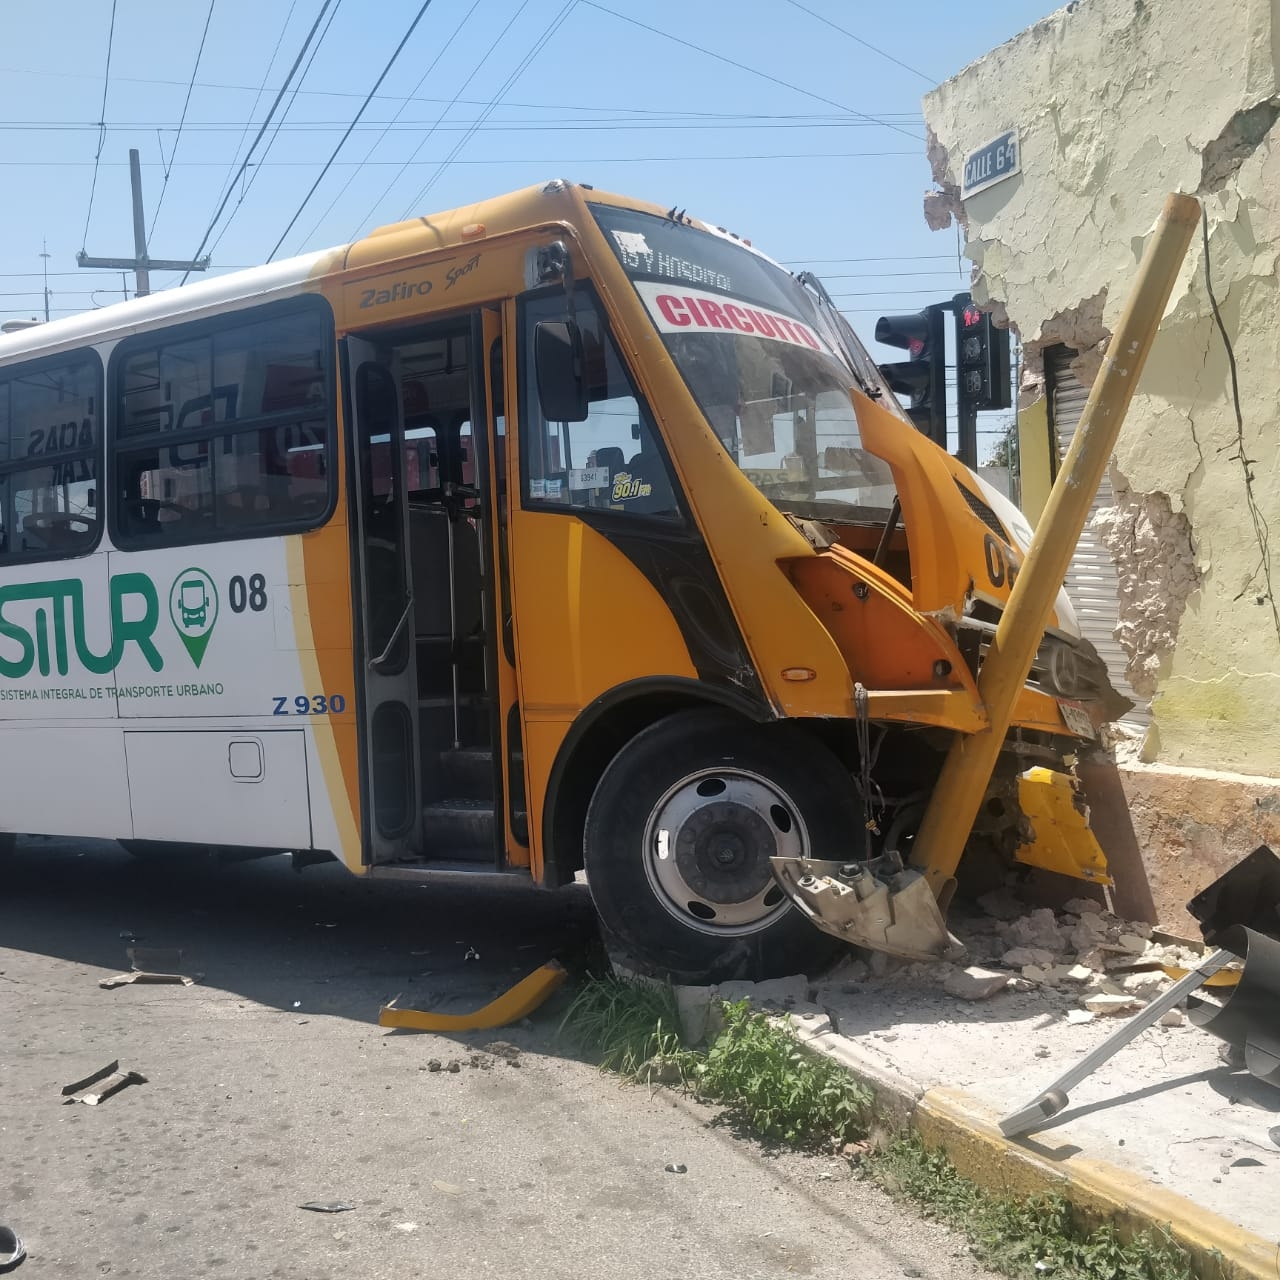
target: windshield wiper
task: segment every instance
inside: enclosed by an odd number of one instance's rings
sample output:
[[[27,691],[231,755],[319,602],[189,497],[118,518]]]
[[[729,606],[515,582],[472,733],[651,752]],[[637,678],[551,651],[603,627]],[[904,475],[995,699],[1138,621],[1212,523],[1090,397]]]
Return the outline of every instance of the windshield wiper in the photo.
[[[878,398],[881,394],[880,388],[868,379],[861,366],[862,362],[859,358],[857,340],[846,320],[840,313],[829,293],[820,280],[811,271],[803,271],[795,278],[801,286],[807,288],[816,296],[820,307],[833,329],[847,364],[864,393],[873,398]]]

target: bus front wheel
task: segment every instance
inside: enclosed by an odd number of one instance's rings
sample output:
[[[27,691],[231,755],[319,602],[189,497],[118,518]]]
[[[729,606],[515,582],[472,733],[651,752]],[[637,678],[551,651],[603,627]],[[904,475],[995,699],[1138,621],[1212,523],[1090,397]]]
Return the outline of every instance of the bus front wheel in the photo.
[[[629,742],[608,766],[595,791],[587,814],[584,855],[588,884],[608,939],[634,969],[689,984],[819,973],[846,947],[814,927],[787,899],[771,874],[772,856],[845,858],[861,828],[860,807],[849,775],[824,747],[791,725],[757,726],[725,712],[701,710],[677,713],[653,725]]]

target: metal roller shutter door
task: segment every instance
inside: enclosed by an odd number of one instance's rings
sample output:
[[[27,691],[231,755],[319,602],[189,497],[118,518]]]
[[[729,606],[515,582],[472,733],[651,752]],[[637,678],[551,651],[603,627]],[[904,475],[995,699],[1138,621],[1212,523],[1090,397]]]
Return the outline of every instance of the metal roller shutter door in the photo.
[[[1067,592],[1075,607],[1083,634],[1092,642],[1107,665],[1113,685],[1124,696],[1133,700],[1134,706],[1124,721],[1145,726],[1150,723],[1150,704],[1136,695],[1125,677],[1127,655],[1114,636],[1118,620],[1118,576],[1112,556],[1091,524],[1095,511],[1115,505],[1109,469],[1104,475],[1066,577]],[[1075,435],[1089,392],[1069,367],[1077,352],[1064,346],[1054,346],[1044,352],[1050,400],[1049,409],[1061,460]]]

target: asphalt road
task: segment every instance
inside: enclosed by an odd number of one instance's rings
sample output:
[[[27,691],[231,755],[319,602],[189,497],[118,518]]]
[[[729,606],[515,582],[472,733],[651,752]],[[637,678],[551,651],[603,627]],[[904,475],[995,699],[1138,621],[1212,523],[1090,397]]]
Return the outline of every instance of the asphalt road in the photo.
[[[841,1160],[771,1153],[735,1136],[699,1105],[617,1082],[578,1059],[558,1032],[567,992],[520,1027],[456,1038],[379,1029],[379,1004],[399,993],[402,1004],[457,1011],[482,1003],[554,953],[580,957],[595,939],[586,891],[545,894],[364,884],[329,866],[296,875],[283,859],[234,865],[138,863],[110,843],[29,840],[0,863],[0,1217],[25,1239],[30,1255],[16,1276],[69,1278],[277,1277],[304,1280],[462,1276],[732,1278],[796,1275],[866,1280],[985,1277],[957,1238],[853,1179]],[[198,985],[99,988],[98,978],[126,970],[130,944],[183,947],[185,971],[204,975]],[[93,1107],[63,1104],[60,1087],[115,1059],[148,1078]],[[499,1036],[522,1050],[517,1068],[481,1048]],[[317,1199],[355,1205],[332,1216],[298,1208]],[[461,1069],[428,1071],[432,1057]]]

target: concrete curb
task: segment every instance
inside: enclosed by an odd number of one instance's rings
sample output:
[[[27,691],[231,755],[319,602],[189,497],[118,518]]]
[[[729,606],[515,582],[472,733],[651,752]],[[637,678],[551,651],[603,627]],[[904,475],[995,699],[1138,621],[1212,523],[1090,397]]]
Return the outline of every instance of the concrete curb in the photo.
[[[878,1114],[893,1125],[913,1128],[929,1147],[941,1147],[963,1175],[992,1192],[1014,1196],[1050,1194],[1063,1196],[1091,1220],[1113,1223],[1123,1235],[1141,1231],[1166,1232],[1190,1254],[1197,1273],[1207,1280],[1276,1280],[1280,1273],[1280,1247],[1183,1197],[1113,1164],[1086,1156],[1072,1144],[1055,1145],[1055,1131],[1011,1140],[1000,1134],[995,1113],[962,1090],[938,1088],[925,1090],[902,1074],[879,1062],[855,1041],[833,1033],[827,1020],[791,1017],[790,1030],[800,1042],[850,1071],[873,1090]]]

